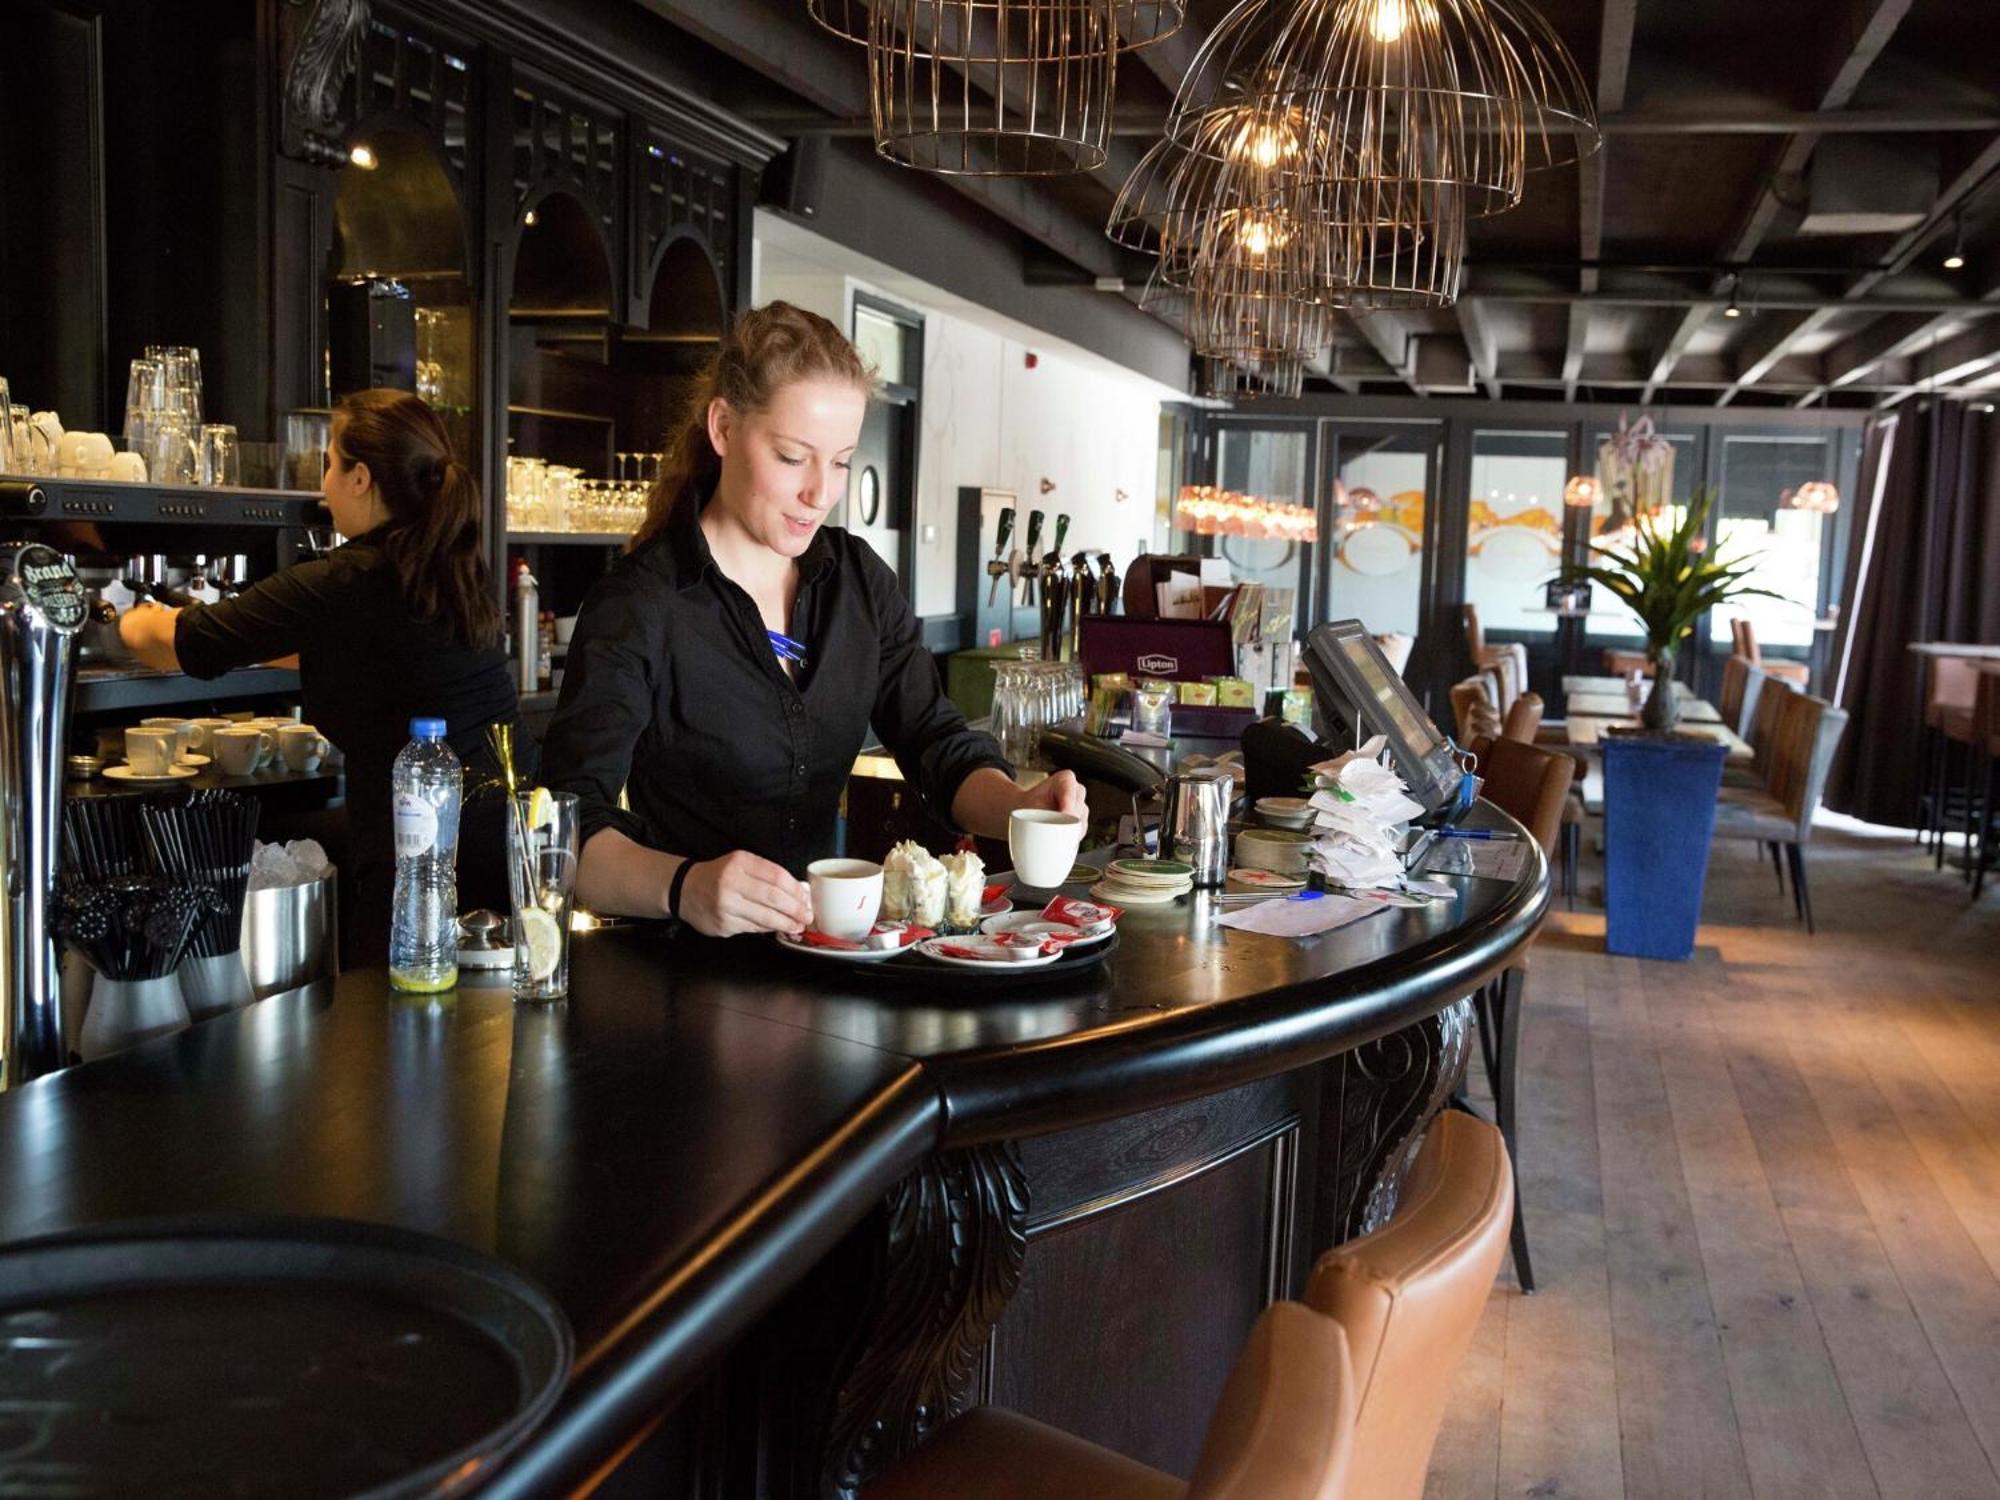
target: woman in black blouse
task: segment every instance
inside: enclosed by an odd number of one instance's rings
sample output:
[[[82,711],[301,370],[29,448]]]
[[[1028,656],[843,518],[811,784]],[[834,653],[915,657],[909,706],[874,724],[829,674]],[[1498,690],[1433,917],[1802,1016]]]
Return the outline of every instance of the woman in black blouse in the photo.
[[[306,717],[344,753],[348,831],[342,910],[346,961],[354,966],[385,963],[393,880],[390,772],[417,716],[445,718],[449,742],[467,769],[467,787],[495,770],[484,732],[490,724],[518,722],[517,692],[499,643],[500,623],[481,540],[481,507],[477,483],[453,455],[444,425],[425,403],[404,391],[370,390],[345,397],[334,410],[322,489],[337,532],[352,539],[326,557],[293,566],[218,604],[175,610],[142,604],[123,615],[119,629],[127,647],[146,664],[209,679],[237,667],[297,656]],[[501,803],[468,801],[461,822],[459,877],[461,905],[507,908]]]
[[[1018,806],[1084,813],[1083,790],[1067,771],[1023,792],[991,737],[971,730],[947,696],[896,578],[865,541],[821,524],[841,497],[869,398],[870,374],[849,341],[826,319],[781,302],[740,316],[694,395],[631,549],[585,601],[567,658],[562,697],[543,749],[546,781],[582,799],[579,899],[596,912],[679,917],[708,935],[801,930],[812,918],[804,865],[830,852],[841,794],[870,724],[934,812],[960,829],[1000,838]]]

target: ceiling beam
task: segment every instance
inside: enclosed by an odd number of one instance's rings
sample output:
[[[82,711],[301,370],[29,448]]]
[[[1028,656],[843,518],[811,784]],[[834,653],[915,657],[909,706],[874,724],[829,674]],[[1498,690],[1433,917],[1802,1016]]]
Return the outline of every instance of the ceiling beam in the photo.
[[[1469,359],[1489,398],[1496,401],[1502,398],[1503,387],[1498,375],[1498,342],[1490,320],[1480,299],[1461,296],[1454,308]]]
[[[1602,0],[1595,107],[1601,113],[1622,111],[1629,75],[1638,0]],[[1607,150],[1601,145],[1578,163],[1580,257],[1586,266],[1579,273],[1579,291],[1589,294],[1598,290],[1600,274],[1595,265],[1602,252]],[[1587,348],[1591,319],[1588,303],[1573,304],[1569,313],[1563,374],[1565,400],[1573,401]]]
[[[1821,314],[1813,311],[1774,313],[1762,310],[1743,347],[1735,351],[1735,378],[1730,388],[1718,401],[1717,405],[1726,405],[1740,389],[1761,380],[1778,365],[1805,324]]]
[[[1912,0],[1841,0],[1840,4],[1822,6],[1815,18],[1815,31],[1830,38],[1830,52],[1823,69],[1815,111],[1837,111],[1847,107],[1864,76],[1910,8]],[[1750,261],[1782,209],[1777,183],[1803,169],[1819,140],[1818,126],[1791,135],[1776,154],[1755,199],[1721,258],[1732,265]],[[1691,308],[1668,339],[1655,363],[1656,379],[1643,398],[1650,401],[1655,386],[1666,381],[1681,354],[1708,317],[1711,303]],[[1711,289],[1718,294],[1725,290],[1724,278],[1717,278]]]
[[[1132,59],[1147,68],[1169,93],[1176,94],[1208,37],[1207,29],[1190,17],[1170,36],[1131,52],[1120,64],[1127,66]],[[1162,131],[1156,128],[1151,134],[1158,135]]]
[[[1853,385],[1881,364],[1915,354],[1945,335],[1948,330],[1965,319],[1987,316],[1980,310],[1961,310],[1936,315],[1904,314],[1882,316],[1830,348],[1822,358],[1822,384],[1800,404],[1808,405],[1831,390]],[[1995,304],[1995,310],[2000,312],[2000,279],[1993,280],[1977,295],[1980,302]]]
[[[1350,316],[1349,321],[1381,358],[1388,369],[1419,395],[1427,394],[1418,383],[1416,365],[1416,341],[1390,313],[1375,312]]]

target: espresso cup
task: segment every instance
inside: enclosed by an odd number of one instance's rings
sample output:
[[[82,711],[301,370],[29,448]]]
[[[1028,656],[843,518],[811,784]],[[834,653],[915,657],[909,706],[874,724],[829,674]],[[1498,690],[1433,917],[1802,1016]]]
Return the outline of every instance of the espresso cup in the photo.
[[[807,875],[814,915],[814,929],[829,936],[854,940],[864,939],[873,927],[880,910],[884,883],[882,866],[869,861],[836,858],[819,860],[807,865]]]
[[[193,721],[172,717],[152,717],[141,720],[142,727],[170,730],[176,735],[176,761],[183,761],[194,749],[195,731]]]
[[[217,732],[234,726],[235,721],[218,717],[193,719],[193,749],[198,753],[212,756],[214,736]]]
[[[309,772],[317,769],[329,746],[329,742],[310,725],[294,724],[279,729],[276,736],[278,753],[284,764],[294,772]]]
[[[212,741],[215,764],[227,775],[246,776],[254,773],[274,746],[274,738],[268,731],[253,725],[233,725],[215,732]]]
[[[143,775],[166,776],[177,761],[179,737],[173,728],[140,726],[126,729],[124,737],[126,761],[133,771]]]
[[[1017,809],[1011,814],[1008,827],[1008,848],[1018,882],[1035,889],[1052,889],[1063,884],[1074,866],[1084,830],[1082,818],[1045,809]]]

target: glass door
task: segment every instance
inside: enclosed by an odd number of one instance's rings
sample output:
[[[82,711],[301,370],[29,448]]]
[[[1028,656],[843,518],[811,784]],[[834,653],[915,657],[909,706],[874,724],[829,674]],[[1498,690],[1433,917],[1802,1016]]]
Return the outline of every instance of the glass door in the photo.
[[[1711,614],[1707,638],[1717,655],[1727,656],[1731,648],[1731,619],[1744,616],[1752,622],[1760,650],[1805,661],[1814,643],[1814,620],[1820,611],[1823,556],[1832,532],[1831,516],[1791,505],[1791,497],[1808,481],[1837,481],[1835,434],[1809,431],[1785,434],[1721,432],[1717,436],[1716,480],[1720,493],[1713,525],[1718,556],[1756,561],[1746,582],[1780,596],[1742,598]]]
[[[1358,617],[1372,634],[1421,635],[1426,566],[1442,429],[1438,423],[1412,423],[1366,427],[1341,423],[1327,423],[1328,485],[1322,506],[1320,583],[1314,623]]]
[[[1283,504],[1312,506],[1316,439],[1314,423],[1250,422],[1225,418],[1216,420],[1216,483],[1220,488]],[[1216,554],[1228,561],[1234,579],[1292,591],[1294,619],[1310,620],[1313,546],[1291,541],[1223,535],[1215,537]]]

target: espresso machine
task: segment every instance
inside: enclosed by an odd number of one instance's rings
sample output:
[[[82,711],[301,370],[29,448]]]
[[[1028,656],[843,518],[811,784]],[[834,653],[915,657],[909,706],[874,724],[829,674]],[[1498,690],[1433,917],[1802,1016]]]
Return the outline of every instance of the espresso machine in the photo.
[[[59,850],[63,758],[77,634],[87,618],[88,602],[70,561],[42,543],[0,542],[0,853],[7,883],[0,916],[0,1084],[9,1088],[62,1067],[66,1062],[55,944],[48,930]]]

